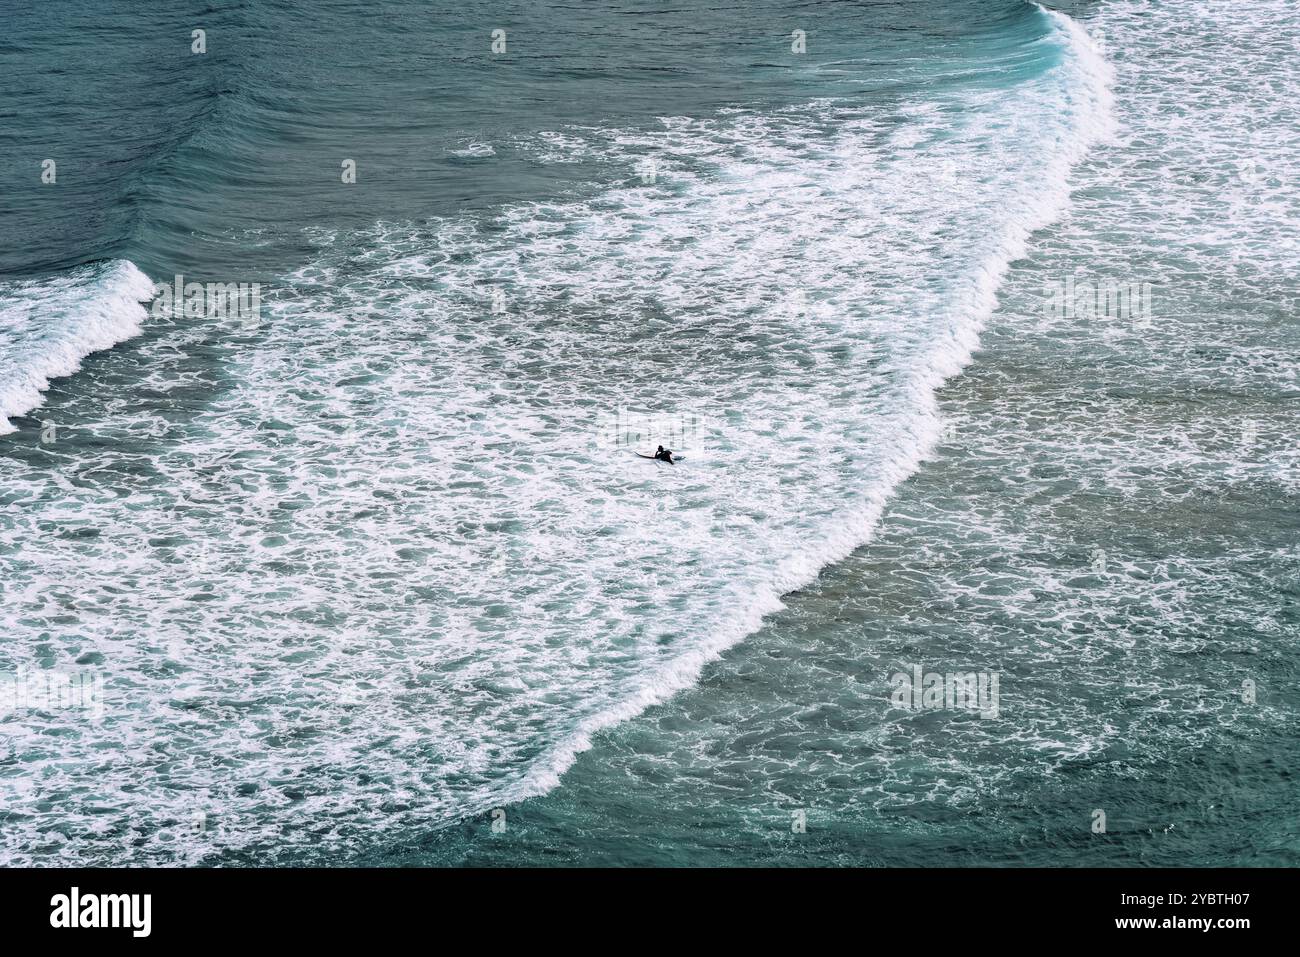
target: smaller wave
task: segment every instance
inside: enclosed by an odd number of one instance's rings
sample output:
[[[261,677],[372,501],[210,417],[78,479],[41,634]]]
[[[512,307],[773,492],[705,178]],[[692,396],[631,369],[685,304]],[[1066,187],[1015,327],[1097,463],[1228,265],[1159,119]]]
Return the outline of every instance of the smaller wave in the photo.
[[[0,435],[17,431],[8,418],[25,414],[40,406],[51,380],[76,373],[85,357],[138,335],[147,313],[143,305],[154,297],[153,281],[129,260],[114,260],[80,267],[60,276],[42,279],[0,283],[0,373]]]
[[[459,148],[448,150],[449,155],[464,158],[482,158],[496,155],[494,147],[489,143],[477,141],[472,141]]]

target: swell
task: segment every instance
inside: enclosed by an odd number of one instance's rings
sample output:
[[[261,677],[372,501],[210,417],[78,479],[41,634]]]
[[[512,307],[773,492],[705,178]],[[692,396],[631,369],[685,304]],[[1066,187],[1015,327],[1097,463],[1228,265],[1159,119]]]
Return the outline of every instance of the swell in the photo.
[[[923,364],[908,370],[907,388],[913,397],[912,442],[890,461],[885,475],[860,506],[839,513],[834,524],[782,562],[765,587],[735,607],[744,611],[708,635],[695,649],[645,677],[638,688],[608,709],[586,719],[536,761],[521,782],[502,791],[501,800],[516,802],[543,795],[558,786],[564,773],[592,743],[594,734],[631,719],[696,683],[705,667],[761,626],[765,617],[783,608],[782,596],[813,582],[824,568],[845,559],[856,549],[869,542],[891,496],[934,452],[942,427],[937,391],[971,362],[985,324],[998,306],[997,289],[1013,263],[1025,254],[1032,234],[1054,222],[1069,204],[1069,173],[1095,143],[1103,142],[1111,133],[1111,70],[1083,28],[1066,15],[1037,6],[1063,50],[1061,68],[1069,73],[1065,107],[1072,111],[1073,138],[1048,161],[1044,174],[1048,186],[1027,214],[1006,224],[992,253],[981,262],[966,290],[966,299],[939,345]]]

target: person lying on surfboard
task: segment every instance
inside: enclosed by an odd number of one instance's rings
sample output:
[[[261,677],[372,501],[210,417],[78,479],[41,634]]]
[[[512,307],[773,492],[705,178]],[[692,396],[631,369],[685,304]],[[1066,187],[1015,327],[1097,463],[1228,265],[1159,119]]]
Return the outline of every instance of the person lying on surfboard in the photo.
[[[665,461],[671,464],[676,464],[673,458],[673,454],[670,450],[666,450],[661,444],[654,455],[647,455],[638,452],[637,455],[644,458]]]

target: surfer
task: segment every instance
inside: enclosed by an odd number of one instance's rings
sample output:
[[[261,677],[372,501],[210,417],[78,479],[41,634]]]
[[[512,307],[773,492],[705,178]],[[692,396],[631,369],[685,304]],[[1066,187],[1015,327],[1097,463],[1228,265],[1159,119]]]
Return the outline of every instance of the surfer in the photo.
[[[668,462],[670,464],[676,464],[671,450],[666,450],[662,445],[658,445],[655,455],[647,455],[637,452],[638,457]]]

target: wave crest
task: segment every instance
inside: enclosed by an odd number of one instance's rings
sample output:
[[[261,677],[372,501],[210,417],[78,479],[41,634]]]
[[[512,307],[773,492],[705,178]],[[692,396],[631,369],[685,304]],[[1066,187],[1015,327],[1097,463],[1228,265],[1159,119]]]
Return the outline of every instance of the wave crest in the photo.
[[[0,284],[0,332],[6,344],[0,359],[0,435],[17,431],[8,418],[23,415],[40,406],[51,380],[76,373],[86,355],[107,349],[140,333],[147,312],[142,303],[153,299],[153,283],[135,264],[125,259],[86,265],[56,277]]]

